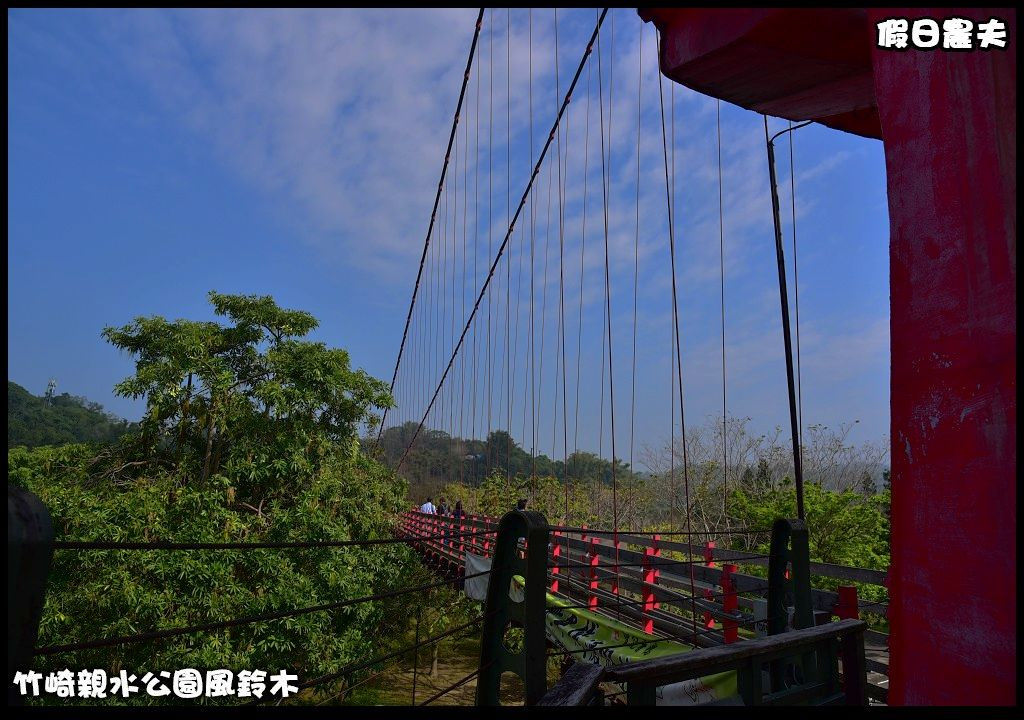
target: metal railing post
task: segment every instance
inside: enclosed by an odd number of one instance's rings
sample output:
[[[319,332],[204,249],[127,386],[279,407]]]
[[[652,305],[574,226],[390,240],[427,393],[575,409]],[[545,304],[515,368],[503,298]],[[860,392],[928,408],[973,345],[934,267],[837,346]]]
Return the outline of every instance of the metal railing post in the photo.
[[[488,582],[485,616],[482,635],[476,702],[480,706],[500,706],[501,675],[507,670],[519,675],[525,688],[525,705],[532,706],[542,698],[546,690],[545,625],[549,528],[543,513],[515,510],[506,514],[500,521]],[[524,635],[523,647],[517,651],[507,647],[504,641],[506,631],[513,622],[522,627]],[[517,576],[525,582],[524,599],[516,603],[510,596],[510,585]],[[519,557],[519,538],[526,538],[526,557]]]
[[[11,681],[17,672],[29,671],[38,635],[38,630],[44,603],[47,580],[52,560],[54,534],[49,512],[39,498],[27,490],[8,485],[8,680],[8,705],[22,705],[25,701]]]

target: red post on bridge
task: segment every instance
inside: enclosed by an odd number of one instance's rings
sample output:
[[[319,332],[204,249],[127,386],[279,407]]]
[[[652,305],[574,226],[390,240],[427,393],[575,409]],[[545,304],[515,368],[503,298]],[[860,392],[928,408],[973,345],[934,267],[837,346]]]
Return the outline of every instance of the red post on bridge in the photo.
[[[704,554],[704,559],[707,567],[712,568],[717,567],[713,559],[713,554],[715,547],[715,541],[709,541],[705,543]],[[709,611],[705,611],[703,615],[704,627],[709,630],[714,628],[714,619]],[[714,595],[710,588],[704,588],[703,594],[708,601],[714,601]]]
[[[841,619],[859,619],[859,611],[857,589],[855,586],[838,586],[838,601],[835,607],[835,614]]]
[[[738,567],[734,564],[727,563],[722,565],[722,572],[720,581],[722,589],[722,602],[723,610],[727,613],[735,613],[738,609],[738,600],[734,581],[732,577]],[[724,643],[729,644],[735,642],[738,638],[738,626],[736,621],[726,618],[723,622]]]
[[[660,550],[657,546],[658,535],[653,535],[651,547],[645,547],[642,561],[643,567],[642,589],[643,603],[643,628],[645,633],[653,635],[653,619],[649,613],[660,606],[655,599],[654,591],[660,572],[655,566],[655,558],[660,557]]]
[[[614,562],[614,574],[612,578],[612,592],[615,596],[619,594],[619,552],[621,543],[616,536],[613,540]]]
[[[585,523],[581,525],[582,531],[580,534],[580,538],[581,542],[586,543],[588,542],[588,536],[586,532],[587,526]],[[589,571],[585,568],[581,568],[579,574],[580,580],[585,580]],[[586,560],[589,558],[588,551],[585,550],[580,552],[580,560]]]
[[[553,534],[552,552],[551,556],[553,562],[551,570],[552,579],[550,589],[553,594],[559,592],[559,577],[560,569],[558,564],[561,554],[561,549],[559,542],[560,531],[554,529]]]
[[[654,558],[661,558],[661,551],[658,546],[658,542],[660,539],[660,535],[656,534],[651,538],[652,556]],[[654,561],[654,584],[657,585],[660,581],[660,576],[661,572],[658,567],[658,563]],[[660,602],[655,598],[653,606],[654,609],[660,609]]]
[[[597,592],[599,585],[598,575],[597,570],[599,562],[599,555],[597,550],[598,544],[597,538],[593,537],[590,540],[591,548],[589,554],[589,582],[590,594],[588,598],[588,608],[592,611],[597,609],[598,605],[598,601]]]

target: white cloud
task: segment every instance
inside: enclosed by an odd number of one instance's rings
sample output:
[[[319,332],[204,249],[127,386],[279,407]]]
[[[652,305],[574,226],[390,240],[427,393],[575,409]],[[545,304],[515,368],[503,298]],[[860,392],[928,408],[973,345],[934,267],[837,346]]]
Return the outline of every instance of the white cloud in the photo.
[[[436,185],[473,26],[473,11],[280,11],[193,10],[172,12],[146,11],[128,13],[117,27],[127,58],[163,102],[214,147],[220,160],[264,192],[271,202],[295,206],[310,238],[346,260],[382,275],[394,261],[418,257]]]
[[[214,158],[256,188],[343,272],[364,274],[397,290],[396,307],[406,302],[426,230],[473,27],[475,10],[239,10],[135,11],[112,17],[109,40],[158,100],[214,152]],[[640,369],[667,361],[670,286],[658,74],[652,26],[642,24],[631,11],[613,12],[602,42],[604,91],[599,91],[596,63],[584,72],[565,121],[565,278],[567,341],[570,357],[575,351],[580,282],[584,144],[588,124],[587,252],[582,290],[589,364],[598,367],[604,291],[604,234],[599,97],[611,152],[608,228],[617,375],[629,356],[637,208],[635,183],[639,163]],[[529,153],[531,60],[533,79],[533,151],[540,152],[560,98],[554,88],[554,32],[551,10],[512,11],[512,46],[505,46],[506,11],[487,13],[449,179],[464,212],[468,195],[481,209],[477,270],[467,269],[466,308],[470,306],[491,262],[486,253],[488,230],[494,251],[506,232],[506,196],[514,209],[533,163]],[[774,380],[781,363],[777,289],[773,277],[772,223],[761,117],[722,105],[722,175],[730,380],[755,395],[770,369]],[[721,377],[716,295],[720,275],[716,101],[664,80],[665,102],[676,99],[677,278],[683,295],[714,300],[715,316],[695,328],[690,320],[702,310],[683,303],[685,367],[698,388]],[[811,325],[802,328],[805,369],[810,373],[851,372],[887,347],[887,327],[876,324],[836,334]],[[565,92],[594,23],[594,10],[559,11],[559,93]],[[816,181],[841,168],[851,155],[843,150],[797,170],[798,219],[814,211]],[[464,237],[451,196],[441,202],[432,258],[460,249]],[[547,248],[548,166],[542,168],[536,183],[536,263],[540,273]],[[547,290],[549,322],[558,291],[557,187],[547,285],[535,277],[538,302]],[[515,285],[521,253],[527,252],[532,207],[528,205],[507,252]],[[503,312],[505,267],[501,265],[493,286],[494,313]],[[512,118],[511,168],[506,168],[506,118]],[[779,180],[784,208],[788,206],[788,168],[782,167]],[[479,139],[483,171],[478,179],[472,164]],[[637,81],[643,88],[639,138],[637,132]],[[489,229],[483,208],[492,193],[495,202]],[[461,329],[462,297],[456,297],[456,336]],[[549,323],[544,329],[550,348],[558,330]],[[639,31],[644,34],[644,56],[638,66]],[[471,238],[476,226],[471,213],[467,226]],[[476,326],[483,333],[486,312]]]

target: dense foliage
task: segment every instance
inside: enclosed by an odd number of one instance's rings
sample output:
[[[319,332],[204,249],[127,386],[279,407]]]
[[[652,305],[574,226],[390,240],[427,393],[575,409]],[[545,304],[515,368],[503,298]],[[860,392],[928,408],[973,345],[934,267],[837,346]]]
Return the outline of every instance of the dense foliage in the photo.
[[[136,357],[136,374],[116,386],[119,394],[146,398],[147,412],[139,431],[111,444],[9,450],[9,481],[35,492],[51,510],[58,539],[75,540],[211,542],[370,539],[388,537],[407,490],[404,482],[359,451],[357,428],[374,423],[373,412],[391,402],[385,384],[349,367],[347,353],[300,339],[317,324],[309,314],[279,309],[270,297],[210,295],[216,311],[232,324],[140,317],[124,328],[106,328],[104,336]],[[358,598],[426,580],[410,550],[397,544],[366,547],[280,550],[126,551],[58,552],[53,561],[39,643],[49,645],[213,622]],[[145,672],[178,667],[280,670],[285,667],[305,680],[387,649],[389,639],[408,626],[407,597],[181,637],[54,656],[40,670],[79,666]],[[132,703],[155,702],[143,692]],[[380,627],[395,627],[396,633],[380,633]]]
[[[807,523],[810,561],[821,562],[886,571],[890,562],[890,490],[866,496],[851,490],[840,492],[827,490],[811,482],[804,487],[805,518]],[[797,517],[795,493],[791,483],[767,490],[739,489],[730,494],[730,513],[738,527],[768,528],[776,518]],[[858,597],[867,603],[883,601],[888,597],[886,589],[878,586],[855,583],[858,588]],[[758,535],[742,548],[760,553],[768,553],[770,541],[767,535]],[[815,587],[835,590],[838,585],[850,582],[815,576],[812,580]],[[758,573],[758,568],[746,567],[744,571]]]
[[[350,370],[347,351],[300,339],[318,326],[310,313],[280,309],[270,297],[223,295],[211,291],[210,298],[217,315],[227,317],[233,324],[140,317],[128,326],[104,328],[103,334],[112,344],[137,356],[136,374],[116,385],[116,393],[133,398],[146,397],[147,407],[134,453],[167,467],[183,481],[204,481],[217,473],[231,478],[240,499],[255,506],[272,498],[288,497],[308,477],[314,477],[339,452],[358,453],[357,433],[362,424],[372,428],[378,420],[372,411],[392,404],[387,385],[359,370]]]
[[[31,447],[88,442],[109,442],[134,429],[135,425],[104,411],[101,405],[66,393],[43,397],[34,396],[21,386],[9,380],[8,387],[8,447],[23,446]]]
[[[681,466],[682,447],[679,441],[675,458],[663,456],[670,451],[645,451],[646,465],[659,471],[635,474],[619,463],[616,468],[616,488],[610,485],[610,464],[591,464],[578,481],[570,468],[568,482],[553,474],[530,476],[529,453],[513,448],[527,458],[517,472],[495,467],[478,482],[469,476],[446,483],[434,495],[446,497],[449,505],[461,500],[466,511],[499,515],[514,507],[518,498],[527,498],[530,508],[541,511],[552,522],[608,528],[612,527],[658,531],[693,530],[700,541],[715,540],[719,546],[761,554],[768,553],[770,533],[719,534],[730,528],[769,528],[777,518],[796,517],[795,492],[791,475],[791,454],[778,437],[751,437],[746,433],[745,421],[733,421],[726,425],[730,464],[723,468],[722,421],[688,429],[686,474]],[[883,570],[889,567],[889,471],[878,464],[876,447],[854,447],[846,443],[847,426],[831,434],[824,427],[810,427],[804,452],[806,464],[804,493],[812,561]],[[867,603],[886,600],[885,587],[858,584],[859,597]],[[814,586],[833,590],[841,581],[815,576]],[[762,575],[764,568],[744,565],[743,571]]]
[[[395,467],[408,449],[401,471],[416,496],[434,494],[454,479],[467,486],[474,487],[493,477],[504,475],[509,485],[524,488],[532,495],[538,490],[530,484],[537,478],[550,477],[576,485],[611,484],[613,475],[611,462],[591,452],[577,450],[564,459],[552,459],[542,453],[532,454],[523,449],[505,430],[492,430],[484,440],[461,438],[440,430],[424,428],[416,435],[417,423],[409,422],[388,428],[382,434],[379,447],[384,461]],[[621,459],[616,459],[615,478],[618,483],[634,482],[638,479]]]

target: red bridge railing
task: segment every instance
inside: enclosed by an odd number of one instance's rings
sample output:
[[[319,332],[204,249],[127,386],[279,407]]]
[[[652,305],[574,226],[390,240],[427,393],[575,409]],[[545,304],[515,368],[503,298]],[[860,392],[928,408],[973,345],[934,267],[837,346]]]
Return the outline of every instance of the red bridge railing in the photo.
[[[549,591],[593,611],[610,614],[651,634],[663,634],[705,648],[766,634],[767,579],[739,571],[740,565],[768,567],[768,556],[716,547],[715,542],[691,543],[664,539],[660,534],[634,534],[552,526],[549,556]],[[400,531],[412,537],[438,537],[413,543],[428,562],[443,572],[458,577],[465,574],[465,552],[490,558],[500,518],[470,513],[461,518],[409,510],[401,514]],[[855,586],[839,586],[838,592],[812,588],[812,602],[818,623],[858,617],[861,613]],[[885,572],[811,562],[811,575],[885,586]],[[888,665],[876,656],[886,654],[888,635],[868,630],[869,639],[876,652],[868,660],[868,670],[887,677]],[[884,701],[886,696],[885,681],[869,687],[871,696]],[[886,615],[887,603],[873,603],[869,612]]]

